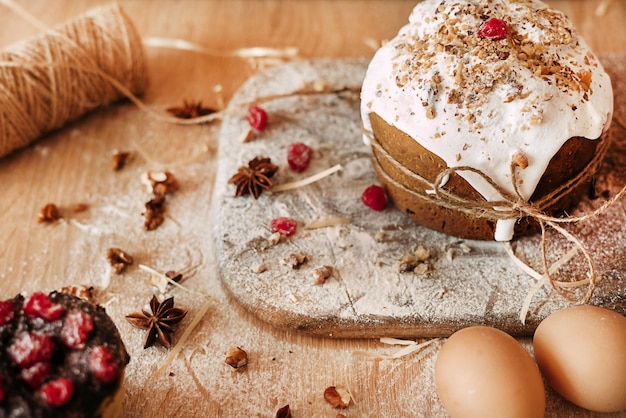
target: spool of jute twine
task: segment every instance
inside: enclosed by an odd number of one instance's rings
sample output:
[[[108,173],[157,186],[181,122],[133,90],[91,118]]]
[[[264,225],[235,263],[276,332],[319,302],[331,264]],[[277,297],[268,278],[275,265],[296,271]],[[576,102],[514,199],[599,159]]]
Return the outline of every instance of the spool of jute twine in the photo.
[[[142,95],[148,84],[148,72],[141,39],[132,22],[118,4],[96,8],[57,28],[49,30],[37,38],[12,45],[0,53],[0,157],[26,145],[45,134],[61,127],[93,110],[110,104],[131,94]]]

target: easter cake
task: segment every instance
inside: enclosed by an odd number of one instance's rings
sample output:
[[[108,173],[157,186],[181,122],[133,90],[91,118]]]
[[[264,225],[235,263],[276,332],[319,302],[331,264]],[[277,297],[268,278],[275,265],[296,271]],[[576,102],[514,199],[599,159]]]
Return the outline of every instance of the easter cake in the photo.
[[[58,292],[48,294],[37,292],[25,298],[21,295],[0,302],[0,417],[114,417],[123,415],[122,408],[124,370],[129,358],[117,328],[104,309],[76,296]]]
[[[415,7],[406,26],[401,29],[396,37],[382,46],[371,60],[362,86],[361,111],[366,141],[372,145],[375,170],[395,205],[422,225],[460,238],[507,241],[536,228],[535,213],[559,214],[577,202],[608,148],[608,131],[613,111],[613,96],[610,78],[566,16],[537,0],[452,1],[424,0]]]

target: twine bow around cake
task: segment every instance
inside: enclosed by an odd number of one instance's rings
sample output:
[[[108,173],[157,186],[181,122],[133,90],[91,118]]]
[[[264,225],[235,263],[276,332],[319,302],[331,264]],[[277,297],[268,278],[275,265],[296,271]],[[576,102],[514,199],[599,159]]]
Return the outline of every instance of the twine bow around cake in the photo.
[[[364,134],[374,149],[383,156],[399,171],[422,186],[428,193],[421,193],[408,187],[390,176],[383,170],[375,155],[372,159],[378,173],[387,182],[417,198],[444,208],[458,211],[470,216],[494,221],[527,218],[534,219],[541,227],[541,242],[540,246],[543,271],[542,276],[546,278],[552,289],[562,298],[571,303],[588,303],[599,280],[595,264],[589,251],[579,239],[561,225],[579,222],[593,218],[612,205],[626,193],[626,186],[610,199],[594,211],[578,216],[555,217],[544,212],[553,202],[557,201],[570,190],[586,182],[600,166],[612,141],[610,132],[606,134],[607,138],[601,141],[592,159],[580,173],[534,202],[523,199],[518,189],[518,171],[524,169],[518,158],[512,158],[510,166],[511,177],[514,193],[509,192],[482,171],[468,166],[449,167],[439,172],[434,181],[430,181],[402,165],[379,143],[372,133],[364,130]],[[547,258],[547,243],[546,228],[552,228],[574,245],[575,249],[583,254],[587,265],[587,278],[574,282],[576,286],[587,285],[587,290],[582,298],[574,299],[560,289],[573,283],[571,282],[562,282],[555,279]],[[464,197],[444,188],[451,175],[466,172],[477,175],[490,185],[502,198],[497,201],[476,200]]]

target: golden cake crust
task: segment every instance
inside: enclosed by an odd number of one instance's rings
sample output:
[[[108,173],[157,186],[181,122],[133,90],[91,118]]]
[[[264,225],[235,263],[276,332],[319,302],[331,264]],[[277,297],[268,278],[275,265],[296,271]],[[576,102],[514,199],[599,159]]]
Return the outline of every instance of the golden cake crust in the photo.
[[[373,148],[374,166],[379,179],[386,189],[395,206],[419,223],[431,229],[461,238],[470,239],[493,240],[495,232],[495,221],[448,208],[416,196],[405,189],[405,187],[423,196],[427,194],[423,183],[411,177],[400,168],[398,164],[430,182],[434,182],[439,174],[448,168],[443,160],[422,146],[407,134],[390,125],[375,113],[371,113],[370,118],[374,137],[388,155]],[[594,141],[579,137],[570,138],[551,160],[530,201],[534,203],[583,171],[593,158],[599,144],[607,139],[603,137]],[[578,201],[584,192],[593,173],[588,172],[585,180],[576,187],[566,191],[561,198],[553,202],[543,210],[547,214],[556,214],[565,211]],[[483,202],[484,198],[456,173],[452,173],[444,189],[460,197]],[[514,236],[518,237],[536,230],[537,223],[531,219],[523,218],[516,223]]]

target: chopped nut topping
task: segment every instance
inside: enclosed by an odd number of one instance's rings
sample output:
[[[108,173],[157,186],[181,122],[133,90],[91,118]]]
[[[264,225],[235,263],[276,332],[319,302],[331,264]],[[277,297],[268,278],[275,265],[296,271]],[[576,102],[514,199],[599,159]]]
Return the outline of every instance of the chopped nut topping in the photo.
[[[48,203],[41,209],[38,215],[38,223],[51,223],[55,222],[61,218],[58,209],[56,205],[52,203]]]
[[[106,252],[106,257],[111,266],[114,270],[116,274],[120,274],[124,272],[127,267],[133,263],[133,257],[129,254],[122,250],[118,248],[109,248]]]
[[[512,157],[512,162],[511,160],[512,165],[520,168],[523,169],[527,168],[529,163],[527,157],[523,154],[519,152],[516,152]]]
[[[324,399],[334,408],[339,408],[343,409],[347,408],[351,400],[351,395],[349,391],[344,387],[340,386],[331,386],[326,388],[324,392]]]
[[[246,366],[248,363],[248,356],[246,352],[239,347],[230,347],[226,353],[225,363],[232,367],[236,369]]]
[[[293,269],[296,270],[298,269],[304,264],[308,261],[308,257],[304,254],[300,253],[291,253],[287,258],[283,260],[284,264],[289,266]]]
[[[334,269],[332,266],[325,265],[325,266],[320,267],[313,270],[313,278],[314,284],[320,285],[324,283],[328,278],[332,276]]]

